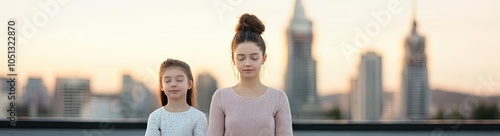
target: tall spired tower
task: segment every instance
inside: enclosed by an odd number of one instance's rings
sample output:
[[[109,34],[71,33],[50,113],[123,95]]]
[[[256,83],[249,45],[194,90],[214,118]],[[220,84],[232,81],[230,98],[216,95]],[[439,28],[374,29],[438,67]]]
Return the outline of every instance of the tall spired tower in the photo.
[[[287,32],[288,56],[288,60],[286,76],[286,86],[285,90],[290,99],[289,98],[292,114],[292,118],[297,119],[304,119],[319,118],[321,110],[316,88],[316,61],[312,57],[312,22],[306,18],[302,4],[300,0],[296,0],[294,14],[293,18]]]
[[[415,6],[414,4],[413,19],[414,19],[412,33],[405,39],[405,54],[402,79],[401,101],[400,100],[401,106],[400,108],[401,112],[401,117],[404,119],[419,120],[426,119],[428,115],[430,100],[430,93],[428,83],[427,58],[425,52],[425,37],[418,34],[417,29],[417,25],[415,17]]]

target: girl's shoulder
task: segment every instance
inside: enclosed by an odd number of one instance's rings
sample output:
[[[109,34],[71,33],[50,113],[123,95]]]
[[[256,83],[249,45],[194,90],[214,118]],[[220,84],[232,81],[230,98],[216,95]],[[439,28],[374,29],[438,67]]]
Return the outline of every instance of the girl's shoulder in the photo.
[[[191,107],[190,110],[191,112],[189,113],[202,116],[205,116],[205,113],[204,113],[198,109],[194,107]]]
[[[149,116],[152,117],[158,117],[162,115],[164,111],[165,111],[163,106],[158,108],[157,109],[152,112],[151,112]]]
[[[194,116],[196,118],[206,118],[206,114],[194,107],[191,107],[189,110],[191,111],[187,114],[192,114],[189,116]]]

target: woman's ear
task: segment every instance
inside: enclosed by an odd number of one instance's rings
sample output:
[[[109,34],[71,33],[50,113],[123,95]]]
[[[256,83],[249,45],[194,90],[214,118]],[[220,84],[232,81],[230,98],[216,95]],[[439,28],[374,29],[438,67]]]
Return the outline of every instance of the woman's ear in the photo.
[[[264,53],[263,58],[262,64],[264,64],[267,58],[267,54],[265,54]]]

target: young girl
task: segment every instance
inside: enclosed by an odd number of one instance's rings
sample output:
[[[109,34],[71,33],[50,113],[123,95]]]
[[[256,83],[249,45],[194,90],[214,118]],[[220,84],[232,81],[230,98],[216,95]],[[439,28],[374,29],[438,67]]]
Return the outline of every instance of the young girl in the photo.
[[[234,86],[220,89],[215,92],[212,98],[209,117],[208,136],[246,136],[267,135],[288,136],[293,135],[292,130],[292,124],[290,108],[288,99],[285,93],[280,90],[266,86],[261,83],[259,76],[261,67],[265,62],[267,57],[266,52],[266,46],[264,40],[260,35],[264,32],[265,27],[257,17],[253,15],[245,14],[240,17],[239,23],[236,28],[236,33],[232,41],[231,49],[232,53],[232,61],[239,73],[240,82]]]
[[[207,120],[204,113],[192,107],[194,103],[194,99],[195,89],[193,76],[189,65],[185,62],[173,59],[168,59],[161,64],[159,74],[161,102],[162,102],[162,107],[152,112],[149,117],[147,125],[146,136],[169,136],[173,135],[178,136],[203,136],[206,134],[207,124]]]

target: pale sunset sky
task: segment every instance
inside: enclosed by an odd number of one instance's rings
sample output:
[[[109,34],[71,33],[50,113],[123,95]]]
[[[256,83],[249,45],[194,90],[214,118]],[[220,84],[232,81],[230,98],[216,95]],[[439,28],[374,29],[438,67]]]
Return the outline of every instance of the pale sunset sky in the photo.
[[[262,82],[268,86],[284,89],[287,58],[286,30],[291,21],[296,0],[129,0],[64,0],[59,3],[55,0],[2,0],[0,6],[0,39],[2,47],[0,63],[0,73],[2,77],[8,73],[6,53],[7,22],[9,18],[17,18],[18,37],[25,38],[17,46],[18,57],[17,68],[19,88],[24,88],[29,77],[41,77],[49,91],[53,92],[56,77],[82,77],[91,79],[91,88],[94,93],[118,93],[121,87],[123,73],[131,74],[135,80],[143,82],[155,91],[158,79],[158,68],[160,63],[168,58],[180,59],[190,64],[195,76],[207,71],[217,79],[219,88],[235,85],[238,81],[233,75],[230,54],[230,45],[239,16],[245,13],[256,14],[267,28],[262,36],[266,42],[268,57]],[[398,92],[400,88],[404,53],[403,39],[410,34],[413,21],[413,10],[412,1],[406,0],[302,0],[306,16],[313,22],[313,57],[317,62],[317,78],[318,94],[323,95],[348,92],[351,78],[356,77],[361,54],[370,50],[382,56],[383,89],[392,92]],[[500,0],[417,0],[416,15],[419,33],[427,38],[426,45],[426,52],[428,60],[429,82],[431,89],[442,89],[480,95],[500,95]],[[358,29],[364,32],[367,25],[374,23],[380,25],[379,32],[369,37],[368,46],[356,49],[353,55],[345,57],[340,43],[354,44]],[[391,13],[386,26],[382,26],[372,14],[388,11],[392,2],[400,8],[399,12]],[[22,29],[30,27],[37,32],[27,32]],[[221,6],[223,12],[217,12]]]

